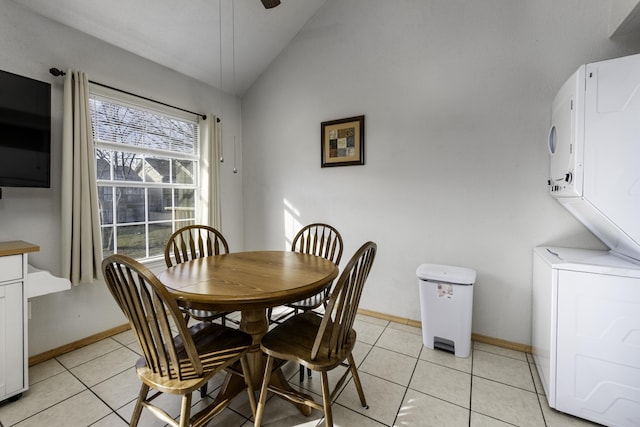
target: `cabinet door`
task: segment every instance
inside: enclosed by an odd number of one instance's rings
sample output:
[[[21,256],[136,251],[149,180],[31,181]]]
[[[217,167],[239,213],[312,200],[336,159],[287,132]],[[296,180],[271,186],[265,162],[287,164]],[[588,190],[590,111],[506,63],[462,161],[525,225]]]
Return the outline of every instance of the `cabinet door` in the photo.
[[[0,285],[0,397],[14,394],[24,389],[24,354],[23,331],[24,320],[23,315],[23,282]]]
[[[637,426],[640,412],[640,279],[634,278],[581,272],[561,271],[558,282],[557,388],[556,409],[607,425],[628,426]]]

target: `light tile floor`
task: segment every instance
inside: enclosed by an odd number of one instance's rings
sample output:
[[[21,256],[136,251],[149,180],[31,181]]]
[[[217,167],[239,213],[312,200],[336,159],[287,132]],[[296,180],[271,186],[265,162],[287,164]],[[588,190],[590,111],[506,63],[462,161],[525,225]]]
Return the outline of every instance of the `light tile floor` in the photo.
[[[501,426],[586,426],[594,424],[549,409],[531,355],[475,342],[471,358],[461,359],[448,353],[423,347],[421,329],[360,315],[355,324],[359,341],[354,351],[369,408],[361,408],[352,380],[346,384],[333,405],[334,422],[335,426],[448,426],[496,427]],[[126,426],[140,386],[132,367],[139,356],[133,333],[125,332],[58,357],[30,368],[30,388],[19,401],[0,403],[0,426],[97,427]],[[267,403],[263,425],[271,427],[282,426],[322,426],[324,421],[320,412],[315,410],[309,418],[302,416],[292,405],[272,396]],[[211,422],[209,426],[253,426],[251,412],[245,395],[239,395],[223,413]],[[299,384],[297,366],[292,365],[285,368],[292,387],[303,389],[321,401],[319,374]],[[140,426],[162,426],[160,422],[144,411]],[[179,400],[172,396],[162,397],[178,416]],[[209,387],[210,395],[214,395],[221,382],[217,377]],[[194,393],[195,406],[204,404]],[[341,368],[329,375],[335,380]]]

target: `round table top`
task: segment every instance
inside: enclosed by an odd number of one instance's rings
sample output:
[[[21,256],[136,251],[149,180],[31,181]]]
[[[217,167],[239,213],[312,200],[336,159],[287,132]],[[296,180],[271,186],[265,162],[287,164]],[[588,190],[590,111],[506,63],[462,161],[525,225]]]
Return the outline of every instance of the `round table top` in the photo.
[[[200,258],[170,267],[157,276],[182,304],[193,308],[220,311],[257,310],[297,301],[313,295],[325,288],[338,274],[338,268],[333,262],[318,256],[289,251],[255,251],[251,252],[238,252]]]

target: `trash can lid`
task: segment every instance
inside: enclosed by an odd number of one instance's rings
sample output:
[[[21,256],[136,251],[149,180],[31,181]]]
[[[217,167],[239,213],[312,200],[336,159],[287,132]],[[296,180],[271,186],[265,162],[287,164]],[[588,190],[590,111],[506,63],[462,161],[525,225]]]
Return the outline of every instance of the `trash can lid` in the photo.
[[[417,268],[416,273],[419,279],[424,280],[464,285],[470,285],[474,284],[476,277],[476,271],[468,268],[444,265],[432,264],[422,264]]]

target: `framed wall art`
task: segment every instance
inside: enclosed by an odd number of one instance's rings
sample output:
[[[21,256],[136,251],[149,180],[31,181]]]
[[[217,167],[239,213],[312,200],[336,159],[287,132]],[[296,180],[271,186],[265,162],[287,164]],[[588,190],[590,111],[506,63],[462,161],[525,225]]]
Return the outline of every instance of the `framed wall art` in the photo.
[[[325,167],[355,165],[364,165],[364,115],[325,122],[321,122],[321,167]]]

